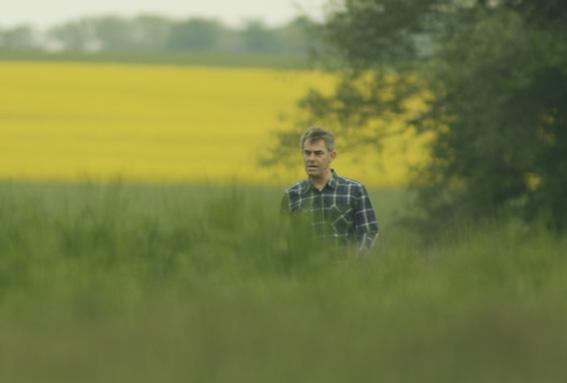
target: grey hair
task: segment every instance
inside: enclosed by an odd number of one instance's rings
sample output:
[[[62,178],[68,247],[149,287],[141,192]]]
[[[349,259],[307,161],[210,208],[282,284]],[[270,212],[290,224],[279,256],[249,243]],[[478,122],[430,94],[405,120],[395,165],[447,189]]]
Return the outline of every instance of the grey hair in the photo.
[[[300,147],[303,151],[305,142],[308,141],[311,143],[316,142],[320,140],[324,140],[327,149],[330,153],[335,150],[335,138],[331,132],[322,128],[316,127],[311,127],[306,130],[301,136],[300,141]]]

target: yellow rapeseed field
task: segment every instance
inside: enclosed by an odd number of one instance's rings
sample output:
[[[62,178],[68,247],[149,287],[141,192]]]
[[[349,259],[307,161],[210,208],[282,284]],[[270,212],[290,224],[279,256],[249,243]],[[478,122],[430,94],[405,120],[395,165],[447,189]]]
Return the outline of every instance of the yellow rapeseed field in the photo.
[[[285,184],[302,175],[300,166],[278,173],[258,166],[257,156],[273,143],[270,132],[282,127],[278,116],[295,113],[295,103],[310,86],[330,90],[334,81],[330,76],[315,72],[248,69],[221,69],[189,67],[59,63],[21,63],[0,63],[0,178],[74,180],[86,178],[92,180],[120,178],[127,180],[166,182],[222,182],[226,181]],[[400,149],[407,143],[407,137],[388,141],[384,155],[360,154],[358,163],[339,156],[335,165],[338,172],[360,180],[372,186],[397,185],[405,181],[407,164],[419,161],[423,154],[415,144],[408,152]]]

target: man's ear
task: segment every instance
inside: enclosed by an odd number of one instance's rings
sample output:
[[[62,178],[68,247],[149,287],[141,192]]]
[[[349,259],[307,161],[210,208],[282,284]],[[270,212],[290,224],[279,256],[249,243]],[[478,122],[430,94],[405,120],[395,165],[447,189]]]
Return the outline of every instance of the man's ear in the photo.
[[[336,157],[336,151],[332,151],[331,153],[330,151],[330,156],[333,161]]]

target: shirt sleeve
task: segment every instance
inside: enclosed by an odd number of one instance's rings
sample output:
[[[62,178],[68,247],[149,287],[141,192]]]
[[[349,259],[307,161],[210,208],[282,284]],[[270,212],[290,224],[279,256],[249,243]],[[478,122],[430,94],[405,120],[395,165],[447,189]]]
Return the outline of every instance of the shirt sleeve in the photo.
[[[290,212],[289,203],[289,193],[286,191],[285,191],[282,197],[280,205],[280,212],[283,213],[288,213]]]
[[[359,249],[368,249],[373,247],[378,236],[379,229],[374,210],[367,192],[364,186],[361,186],[361,191],[355,208],[354,219],[355,233]]]

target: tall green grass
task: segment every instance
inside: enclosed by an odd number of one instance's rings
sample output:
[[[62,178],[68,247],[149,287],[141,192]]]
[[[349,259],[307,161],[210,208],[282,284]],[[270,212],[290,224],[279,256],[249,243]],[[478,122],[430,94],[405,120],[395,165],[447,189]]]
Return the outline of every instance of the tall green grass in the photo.
[[[207,382],[343,382],[347,381],[422,382],[561,382],[566,375],[567,339],[565,325],[567,318],[567,241],[543,229],[506,221],[459,229],[461,235],[435,239],[427,246],[394,223],[395,211],[402,208],[403,193],[396,190],[377,190],[371,194],[383,229],[377,248],[364,256],[339,248],[325,248],[314,242],[298,227],[290,227],[278,214],[280,190],[266,187],[160,186],[113,184],[32,184],[4,182],[0,186],[0,380],[8,382],[124,382],[182,381]]]

